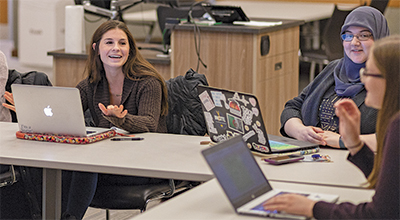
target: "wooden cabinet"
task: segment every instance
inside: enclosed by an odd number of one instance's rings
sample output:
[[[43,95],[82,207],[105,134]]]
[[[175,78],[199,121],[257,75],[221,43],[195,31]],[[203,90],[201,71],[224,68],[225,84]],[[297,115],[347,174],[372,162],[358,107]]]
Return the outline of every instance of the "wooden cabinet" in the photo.
[[[302,21],[283,21],[281,25],[269,27],[227,26],[199,26],[200,34],[196,35],[196,42],[200,45],[198,49],[201,60],[207,65],[206,69],[200,62],[198,65],[198,57],[196,53],[195,42],[192,24],[187,24],[172,26],[171,45],[172,50],[171,57],[171,71],[173,76],[182,75],[190,68],[196,69],[199,64],[198,72],[205,74],[211,86],[255,94],[259,100],[264,121],[269,134],[279,135],[280,121],[280,115],[285,102],[298,94],[298,76],[299,25]],[[269,52],[265,55],[261,54],[263,44],[264,50]]]

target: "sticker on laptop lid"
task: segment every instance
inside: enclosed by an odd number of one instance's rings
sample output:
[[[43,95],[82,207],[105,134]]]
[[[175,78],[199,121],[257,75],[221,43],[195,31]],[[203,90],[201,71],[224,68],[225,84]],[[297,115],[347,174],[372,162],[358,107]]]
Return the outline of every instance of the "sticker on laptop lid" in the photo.
[[[24,133],[32,133],[33,131],[32,127],[30,126],[26,126],[28,125],[21,124],[20,127],[20,131]]]
[[[247,125],[251,125],[253,118],[253,112],[249,109],[243,106],[240,107],[242,107],[242,111],[243,113],[242,118],[243,122]]]
[[[229,128],[242,134],[244,133],[243,126],[243,122],[240,118],[235,116],[228,113],[227,114],[228,126]]]
[[[242,137],[245,142],[249,141],[247,140],[256,134],[257,133],[253,130],[250,131],[242,136]]]
[[[241,116],[241,110],[239,106],[238,102],[237,102],[233,99],[229,99],[229,105],[230,109],[229,107],[230,113],[231,113],[238,116]]]
[[[248,105],[249,101],[246,100],[243,94],[241,99],[236,91],[232,98],[244,104],[244,105]]]
[[[204,112],[205,120],[207,123],[206,122],[208,129],[208,131],[211,133],[218,134],[217,129],[214,127],[213,118],[210,112]]]
[[[253,142],[252,145],[253,149],[261,152],[265,152],[267,153],[269,152],[269,148],[265,146],[257,144]]]
[[[226,119],[223,115],[222,117],[219,111],[215,111],[213,119],[214,119],[216,126],[220,129],[226,129],[227,124]]]
[[[203,104],[206,110],[208,111],[212,110],[215,106],[215,105],[207,92],[208,91],[206,91],[202,92],[199,96],[199,97]]]
[[[225,95],[223,93],[219,91],[211,91],[211,95],[214,102],[215,106],[220,107],[226,107],[224,108],[229,109],[229,105],[227,103]]]

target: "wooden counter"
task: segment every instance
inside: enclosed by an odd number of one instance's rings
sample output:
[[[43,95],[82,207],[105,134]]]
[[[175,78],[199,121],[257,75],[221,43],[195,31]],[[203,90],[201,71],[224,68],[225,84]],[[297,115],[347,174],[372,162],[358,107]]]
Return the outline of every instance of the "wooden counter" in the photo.
[[[280,115],[286,101],[298,95],[299,65],[298,61],[299,39],[299,26],[305,22],[297,20],[282,20],[282,25],[268,27],[248,26],[219,25],[207,26],[197,25],[200,31],[196,41],[200,44],[200,56],[207,68],[200,65],[198,72],[206,75],[211,86],[255,94],[258,98],[268,133],[279,136],[280,120]],[[170,24],[166,26],[172,29],[171,42],[171,71],[175,76],[184,73],[190,68],[196,69],[198,58],[196,53],[193,30],[194,24],[184,24],[174,25]],[[265,55],[261,54],[263,45],[269,49]],[[280,20],[267,19],[272,22]]]
[[[48,52],[47,54],[53,57],[53,69],[55,81],[55,86],[74,87],[83,79],[85,78],[84,71],[88,55],[89,54],[77,54],[65,53],[64,49],[60,49],[62,50],[57,50]],[[170,57],[160,57],[161,52],[145,49],[140,50],[140,52],[159,72],[166,80],[171,77],[170,70]],[[145,48],[151,47],[152,48],[161,48],[161,45],[153,44],[144,44],[138,43],[138,46]]]

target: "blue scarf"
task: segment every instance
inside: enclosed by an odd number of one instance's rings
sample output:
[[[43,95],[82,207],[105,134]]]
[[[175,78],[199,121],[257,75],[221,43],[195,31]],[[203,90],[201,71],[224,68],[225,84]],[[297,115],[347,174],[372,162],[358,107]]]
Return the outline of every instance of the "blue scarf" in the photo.
[[[359,72],[361,68],[365,67],[365,62],[360,64],[355,63],[345,54],[343,59],[337,65],[334,70],[335,91],[338,96],[345,97],[352,97],[359,93],[365,87],[361,82]]]

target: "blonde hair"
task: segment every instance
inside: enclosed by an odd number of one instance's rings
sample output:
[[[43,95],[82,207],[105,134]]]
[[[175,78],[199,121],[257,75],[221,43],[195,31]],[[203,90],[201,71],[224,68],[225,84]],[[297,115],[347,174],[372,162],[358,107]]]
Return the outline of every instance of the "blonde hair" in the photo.
[[[382,106],[378,114],[376,129],[377,139],[377,153],[374,160],[374,166],[372,171],[368,178],[369,188],[375,188],[378,180],[379,172],[381,168],[383,150],[386,133],[387,128],[391,120],[400,110],[400,68],[400,35],[393,35],[376,41],[371,50],[372,54],[371,59],[373,59],[378,69],[386,80],[386,87],[384,96]]]

